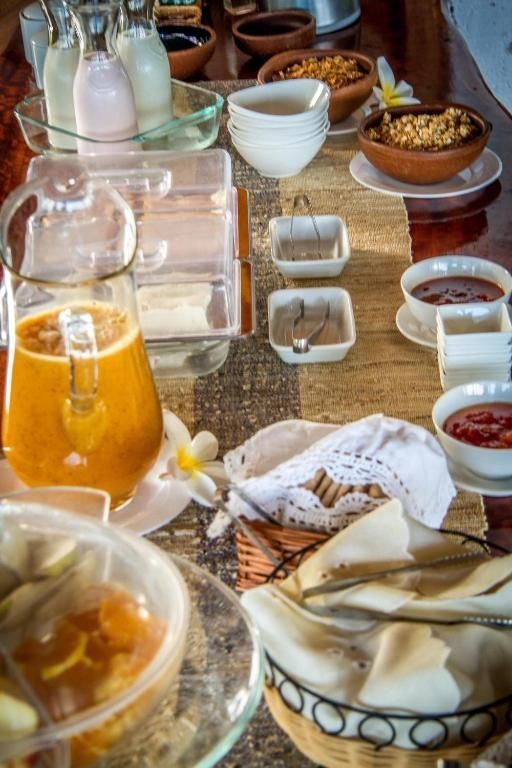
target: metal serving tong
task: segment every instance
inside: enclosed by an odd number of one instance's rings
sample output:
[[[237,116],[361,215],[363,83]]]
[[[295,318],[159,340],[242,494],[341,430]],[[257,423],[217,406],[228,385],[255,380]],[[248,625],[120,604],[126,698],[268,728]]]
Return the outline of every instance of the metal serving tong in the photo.
[[[512,629],[512,618],[498,616],[464,615],[451,619],[444,619],[433,617],[408,616],[402,614],[381,612],[377,610],[346,607],[327,608],[307,605],[302,604],[309,612],[319,616],[362,621],[397,622],[404,622],[433,625],[444,625],[475,624],[496,629]]]
[[[457,555],[451,555],[383,571],[337,580],[329,581],[317,586],[305,589],[302,594],[300,604],[313,614],[321,616],[342,618],[352,620],[364,620],[446,625],[467,624],[474,624],[499,629],[512,629],[512,618],[499,616],[465,615],[451,619],[445,619],[433,617],[408,616],[400,613],[389,613],[369,608],[357,608],[349,606],[327,606],[313,605],[307,602],[310,598],[324,594],[332,594],[359,585],[398,574],[416,572],[435,567],[449,567],[480,560],[485,560],[489,558],[488,554],[484,552],[468,552]]]
[[[299,299],[299,310],[292,322],[292,348],[294,353],[303,354],[308,352],[311,344],[315,342],[324,328],[330,316],[330,303],[327,301],[324,307],[324,313],[320,320],[306,336],[298,337],[296,335],[297,326],[305,320],[305,306],[304,299]]]
[[[427,561],[417,562],[396,568],[335,580],[327,581],[322,584],[304,590],[302,596],[303,600],[319,595],[325,594],[329,594],[362,584],[400,574],[416,572],[435,567],[444,566],[453,566],[477,560],[489,559],[488,553],[483,552],[465,552],[460,554],[448,555]]]
[[[214,498],[215,506],[225,512],[235,524],[244,534],[248,540],[262,552],[273,565],[277,567],[281,565],[281,560],[273,554],[269,548],[253,531],[243,520],[231,511],[228,504],[229,493],[233,492],[254,510],[262,519],[281,528],[280,524],[275,520],[253,499],[242,489],[231,484],[224,487],[218,488]]]
[[[322,260],[321,247],[321,238],[317,222],[312,210],[310,201],[308,196],[304,194],[294,197],[292,213],[290,223],[291,260],[294,261],[298,258],[302,260]],[[317,248],[315,252],[296,252],[293,234],[294,219],[296,212],[302,206],[306,208],[313,225],[316,237],[317,244]]]

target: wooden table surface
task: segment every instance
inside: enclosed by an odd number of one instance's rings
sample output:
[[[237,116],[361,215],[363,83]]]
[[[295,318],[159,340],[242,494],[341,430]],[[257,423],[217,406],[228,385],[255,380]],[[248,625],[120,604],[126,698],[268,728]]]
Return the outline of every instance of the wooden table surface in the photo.
[[[398,79],[403,78],[413,85],[415,95],[423,101],[443,99],[459,101],[475,107],[492,123],[493,129],[489,145],[505,162],[501,179],[484,190],[464,197],[439,200],[406,200],[415,260],[446,253],[462,253],[491,259],[512,270],[512,120],[487,89],[460,35],[444,18],[440,0],[361,0],[362,14],[360,22],[343,31],[317,37],[316,48],[334,47],[357,48],[375,57],[385,55]],[[24,59],[19,29],[14,35],[0,59],[0,204],[12,188],[24,180],[27,165],[32,154],[25,144],[12,112],[14,105],[34,87],[29,66]],[[213,25],[217,33],[217,46],[213,57],[196,79],[238,79],[255,77],[260,63],[239,51],[234,44],[231,33],[231,17],[223,12],[221,0],[210,0],[204,7],[204,20]],[[491,538],[512,547],[512,498],[485,500]]]

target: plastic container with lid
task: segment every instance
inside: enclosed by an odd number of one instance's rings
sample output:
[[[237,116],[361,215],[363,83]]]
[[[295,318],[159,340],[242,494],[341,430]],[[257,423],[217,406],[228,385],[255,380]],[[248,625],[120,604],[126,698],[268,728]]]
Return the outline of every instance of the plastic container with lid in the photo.
[[[0,618],[0,696],[9,697],[14,728],[0,732],[0,765],[24,758],[30,766],[65,766],[83,768],[93,765],[140,725],[168,691],[170,682],[178,673],[184,653],[189,617],[189,598],[185,581],[171,559],[149,543],[126,532],[83,517],[71,515],[49,505],[19,500],[14,496],[0,503],[0,587],[2,591]]]
[[[250,267],[244,260],[248,253],[248,243],[242,245],[239,231],[240,223],[247,228],[239,207],[240,196],[233,191],[230,156],[222,149],[186,153],[177,152],[127,153],[109,156],[63,157],[37,157],[29,165],[28,179],[63,171],[63,163],[70,176],[81,173],[108,181],[123,195],[135,214],[138,242],[136,272],[141,326],[155,375],[177,376],[206,374],[223,364],[231,341],[252,330],[252,277]]]

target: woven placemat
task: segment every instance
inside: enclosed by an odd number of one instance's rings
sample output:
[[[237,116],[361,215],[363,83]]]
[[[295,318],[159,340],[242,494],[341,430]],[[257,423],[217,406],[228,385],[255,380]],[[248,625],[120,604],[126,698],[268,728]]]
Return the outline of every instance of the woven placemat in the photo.
[[[247,165],[231,146],[224,117],[218,141],[232,155],[234,183],[247,189],[250,195],[252,246],[256,285],[257,331],[254,337],[240,343],[232,343],[228,359],[221,370],[207,377],[159,383],[161,400],[182,418],[192,431],[211,429],[219,439],[221,454],[241,443],[259,429],[278,420],[295,417],[334,423],[344,423],[378,412],[410,421],[433,431],[430,408],[441,392],[435,352],[412,343],[401,336],[395,325],[395,314],[403,299],[400,287],[400,276],[412,259],[406,209],[401,198],[383,195],[362,187],[352,179],[348,167],[356,149],[355,137],[329,138],[316,159],[300,174],[292,178],[277,180],[263,178]],[[315,214],[340,214],[347,223],[352,249],[352,257],[339,278],[325,280],[323,284],[340,285],[350,291],[356,320],[357,342],[343,362],[334,364],[289,366],[279,360],[268,343],[267,296],[271,291],[288,286],[322,284],[315,281],[288,281],[278,273],[271,261],[268,222],[272,216],[291,214],[294,196],[307,191]],[[481,498],[475,494],[458,494],[447,522],[451,527],[481,536],[487,528]],[[251,83],[233,81],[202,84],[224,95]]]
[[[250,195],[252,250],[256,285],[257,334],[247,340],[231,344],[229,356],[222,369],[206,377],[158,382],[162,404],[179,414],[193,433],[206,428],[219,438],[220,456],[269,424],[287,418],[302,418],[333,423],[344,423],[377,412],[411,421],[432,431],[431,407],[441,392],[435,353],[403,339],[394,323],[395,314],[401,303],[400,276],[411,260],[411,247],[405,207],[401,198],[384,196],[359,186],[352,180],[347,166],[356,150],[355,137],[330,137],[315,160],[300,175],[279,181],[260,177],[231,147],[224,117],[217,145],[228,150],[232,156],[234,185],[246,188]],[[271,264],[268,224],[271,217],[290,214],[294,195],[306,192],[316,214],[335,213],[347,220],[353,255],[340,278],[324,281],[329,285],[340,285],[350,292],[355,312],[357,342],[343,362],[331,365],[289,366],[280,360],[268,343],[267,296],[272,290],[298,284],[284,279]],[[163,548],[187,555],[234,586],[237,562],[233,532],[213,543],[206,535],[212,512],[191,504],[178,519],[151,536]],[[311,765],[278,730],[265,708],[261,706],[247,731],[222,764],[228,766],[248,765],[254,768],[289,766],[299,767]],[[445,526],[481,536],[487,526],[480,496],[463,493],[456,497]],[[224,95],[252,83],[246,81],[201,84]],[[300,281],[300,286],[314,285],[314,281]]]

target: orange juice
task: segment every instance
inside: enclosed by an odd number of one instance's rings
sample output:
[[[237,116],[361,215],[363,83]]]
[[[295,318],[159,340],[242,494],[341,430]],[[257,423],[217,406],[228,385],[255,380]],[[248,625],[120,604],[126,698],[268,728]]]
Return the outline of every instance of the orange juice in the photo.
[[[78,309],[91,315],[94,326],[97,350],[97,388],[92,409],[86,414],[75,414],[70,399],[70,362],[64,351],[64,343],[58,323],[62,307],[24,318],[18,322],[14,354],[11,358],[10,389],[7,393],[2,429],[5,454],[13,470],[22,481],[31,486],[54,485],[79,485],[103,489],[111,495],[113,508],[119,506],[132,496],[138,483],[154,462],[158,454],[162,436],[162,415],[140,331],[124,312],[109,304],[92,302]]]

